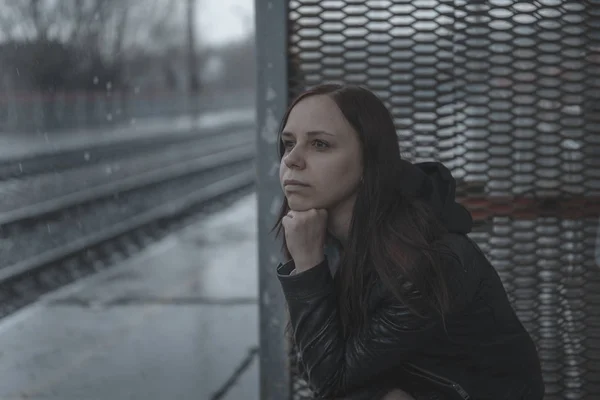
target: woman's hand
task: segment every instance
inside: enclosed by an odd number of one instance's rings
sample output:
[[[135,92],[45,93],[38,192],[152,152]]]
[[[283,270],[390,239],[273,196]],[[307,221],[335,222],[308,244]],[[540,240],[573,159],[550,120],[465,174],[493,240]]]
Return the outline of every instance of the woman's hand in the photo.
[[[283,217],[282,224],[284,228],[287,247],[294,262],[296,270],[300,272],[307,270],[321,263],[324,259],[324,246],[326,237],[327,219],[327,211],[323,209],[312,209],[305,211],[289,211],[287,215]]]

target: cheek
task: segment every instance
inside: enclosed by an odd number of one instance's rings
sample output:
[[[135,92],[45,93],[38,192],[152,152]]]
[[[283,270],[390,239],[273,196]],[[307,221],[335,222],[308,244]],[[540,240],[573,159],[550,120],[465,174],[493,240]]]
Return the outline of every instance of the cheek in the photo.
[[[323,179],[327,181],[326,184],[336,186],[343,186],[352,185],[360,179],[360,167],[355,157],[350,157],[346,156],[332,161],[328,167],[323,169],[323,170],[328,172],[322,175]]]
[[[324,171],[318,174],[316,191],[314,200],[324,207],[329,207],[343,200],[352,194],[357,190],[360,178],[361,171],[360,166],[355,157],[351,157],[345,156],[322,164],[320,170]]]

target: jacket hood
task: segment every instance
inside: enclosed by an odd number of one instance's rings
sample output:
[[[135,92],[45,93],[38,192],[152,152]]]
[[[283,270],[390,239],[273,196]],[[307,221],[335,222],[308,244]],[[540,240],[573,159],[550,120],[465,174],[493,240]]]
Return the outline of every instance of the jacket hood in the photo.
[[[471,231],[473,224],[472,216],[466,208],[457,202],[455,196],[456,182],[449,169],[439,162],[431,162],[411,163],[405,160],[401,160],[402,164],[401,181],[402,190],[407,194],[418,198],[424,201],[430,205],[443,223],[448,231],[455,233],[461,233],[465,234]]]

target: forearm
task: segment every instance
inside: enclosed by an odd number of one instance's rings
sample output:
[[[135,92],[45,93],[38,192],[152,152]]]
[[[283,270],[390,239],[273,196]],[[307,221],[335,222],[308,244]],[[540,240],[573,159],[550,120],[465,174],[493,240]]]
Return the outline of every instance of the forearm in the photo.
[[[372,386],[385,374],[406,362],[411,360],[418,351],[430,341],[431,334],[439,323],[434,319],[416,318],[404,304],[382,293],[381,302],[365,324],[346,337],[342,333],[334,282],[326,259],[322,263],[304,272],[299,272],[295,275],[288,275],[294,268],[293,261],[278,267],[278,275],[288,306],[289,315],[298,352],[312,388],[318,396],[335,397],[342,397]]]
[[[296,345],[310,383],[313,389],[318,391],[317,395],[332,396],[341,396],[363,389],[363,383],[371,379],[370,374],[363,373],[348,375],[353,371],[363,370],[349,365],[354,362],[347,358],[346,341],[342,338],[337,303],[333,282],[326,258],[320,264],[308,270],[290,275],[294,265],[290,263],[279,269],[279,276],[287,302]],[[369,368],[370,359],[354,360],[362,363],[364,368]]]
[[[295,340],[298,351],[312,387],[326,393],[318,394],[338,395],[341,381],[338,375],[343,358],[344,352],[341,341],[335,292],[327,261],[325,258],[321,263],[305,271],[301,271],[296,267],[294,275],[289,275],[295,266],[293,262],[287,264],[278,270],[279,276],[287,303]]]

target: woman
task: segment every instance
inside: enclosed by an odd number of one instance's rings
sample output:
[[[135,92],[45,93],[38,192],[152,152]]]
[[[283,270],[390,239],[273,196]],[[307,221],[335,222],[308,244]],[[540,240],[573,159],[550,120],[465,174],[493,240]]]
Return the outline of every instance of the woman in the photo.
[[[287,302],[293,339],[304,375],[317,398],[372,399],[517,399],[538,400],[543,398],[544,387],[535,345],[511,308],[499,276],[475,243],[468,238],[472,223],[470,213],[455,201],[455,183],[449,171],[438,162],[411,164],[401,159],[394,123],[384,104],[371,92],[361,87],[326,84],[316,87],[300,95],[285,114],[280,132],[280,180],[285,197],[276,227],[282,235],[284,255],[288,261],[278,266],[277,273]]]

